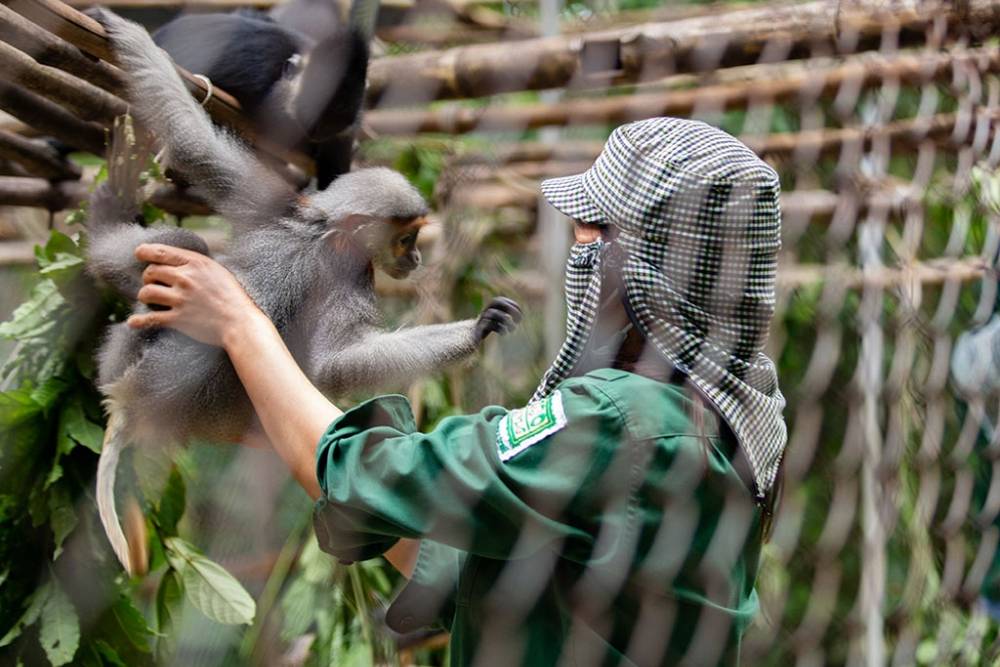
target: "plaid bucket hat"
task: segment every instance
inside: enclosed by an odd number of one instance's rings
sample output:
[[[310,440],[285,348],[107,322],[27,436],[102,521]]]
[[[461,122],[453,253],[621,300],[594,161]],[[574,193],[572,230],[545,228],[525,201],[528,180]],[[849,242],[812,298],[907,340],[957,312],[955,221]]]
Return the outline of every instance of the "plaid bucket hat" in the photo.
[[[541,191],[554,208],[579,221],[617,226],[616,242],[622,251],[621,279],[637,325],[659,353],[687,375],[696,388],[713,403],[731,427],[750,462],[759,495],[772,487],[788,436],[782,414],[785,401],[779,389],[775,365],[763,352],[775,304],[775,278],[780,240],[779,180],[775,172],[739,140],[702,122],[671,118],[654,118],[624,125],[614,130],[593,166],[584,173],[543,181]],[[579,285],[567,280],[567,298],[584,305],[584,325],[570,323],[565,343],[536,391],[534,400],[546,396],[571,373],[582,354],[598,308],[600,280]]]

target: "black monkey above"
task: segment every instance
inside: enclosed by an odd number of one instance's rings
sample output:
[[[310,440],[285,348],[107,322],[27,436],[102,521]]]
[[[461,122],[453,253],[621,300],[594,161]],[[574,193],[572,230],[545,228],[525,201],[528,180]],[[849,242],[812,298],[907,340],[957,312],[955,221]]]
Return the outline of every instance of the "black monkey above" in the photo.
[[[170,55],[175,63],[195,74],[206,76],[212,83],[233,95],[253,118],[261,133],[281,145],[301,148],[316,161],[317,188],[323,189],[338,175],[349,172],[356,129],[363,100],[369,51],[367,38],[362,28],[349,24],[328,22],[324,37],[317,39],[279,23],[268,15],[254,11],[241,10],[233,13],[190,14],[182,16],[161,27],[154,35],[154,41]],[[295,19],[297,3],[292,3],[282,15],[289,20]]]

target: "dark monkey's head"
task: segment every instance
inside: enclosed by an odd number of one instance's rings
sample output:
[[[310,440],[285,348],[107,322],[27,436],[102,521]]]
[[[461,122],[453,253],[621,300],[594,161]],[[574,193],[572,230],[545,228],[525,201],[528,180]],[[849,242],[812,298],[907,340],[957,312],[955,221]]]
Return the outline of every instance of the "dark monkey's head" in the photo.
[[[425,225],[428,206],[418,191],[399,173],[389,169],[378,167],[357,170],[340,176],[324,190],[310,197],[307,205],[310,211],[310,218],[327,226],[326,236],[338,251],[358,253],[375,267],[395,278],[404,278],[421,264],[421,256],[416,244],[420,229]]]

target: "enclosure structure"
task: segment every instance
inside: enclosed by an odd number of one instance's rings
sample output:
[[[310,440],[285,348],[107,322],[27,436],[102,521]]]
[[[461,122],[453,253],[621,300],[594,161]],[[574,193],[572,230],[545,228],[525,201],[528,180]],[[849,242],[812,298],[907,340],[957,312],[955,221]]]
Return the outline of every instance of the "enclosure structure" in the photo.
[[[991,404],[964,405],[949,382],[949,360],[957,335],[990,319],[996,310],[1000,199],[998,116],[1000,112],[1000,1],[926,2],[814,2],[795,4],[685,6],[596,12],[586,2],[570,5],[555,36],[538,24],[534,4],[417,1],[384,6],[379,35],[384,53],[372,61],[359,164],[396,165],[432,196],[437,225],[427,248],[432,270],[418,284],[383,282],[385,296],[419,300],[412,319],[438,321],[488,286],[519,297],[535,315],[529,353],[491,349],[476,380],[451,372],[446,385],[417,385],[411,394],[425,419],[495,401],[512,405],[524,400],[562,333],[562,296],[551,289],[561,278],[568,228],[539,203],[538,181],[589,167],[612,126],[658,114],[702,119],[739,137],[776,169],[782,178],[783,242],[778,304],[768,352],[778,365],[789,428],[782,502],[760,571],[761,614],[746,637],[745,664],[992,664],[1000,655],[996,626],[978,600],[990,596],[1000,540],[1000,453],[990,426],[997,412]],[[9,0],[0,5],[0,107],[14,118],[0,128],[0,206],[70,210],[87,197],[93,173],[51,147],[44,136],[96,155],[103,154],[104,131],[123,110],[121,72],[111,63],[100,25],[59,0]],[[206,108],[216,120],[240,133],[290,181],[304,185],[312,169],[308,158],[256,136],[233,98],[216,89]],[[294,565],[298,542],[265,564],[264,608],[274,621],[289,608],[273,604]],[[151,204],[179,218],[212,213],[193,193],[166,183],[152,194]],[[0,244],[3,262],[32,262],[30,244],[11,239]],[[298,644],[292,636],[287,646],[247,649],[260,660]],[[192,94],[203,100],[205,83],[185,73]],[[514,361],[523,369],[498,382],[497,375]]]

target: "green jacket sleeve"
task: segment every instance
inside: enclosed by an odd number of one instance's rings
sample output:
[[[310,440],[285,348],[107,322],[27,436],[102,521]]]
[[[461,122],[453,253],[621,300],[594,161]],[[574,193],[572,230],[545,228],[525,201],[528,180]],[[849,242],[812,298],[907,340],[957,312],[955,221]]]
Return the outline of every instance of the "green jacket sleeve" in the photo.
[[[562,557],[588,561],[608,506],[625,507],[608,499],[625,493],[633,480],[628,463],[613,476],[604,473],[621,465],[618,443],[624,435],[624,419],[614,403],[594,385],[570,380],[558,389],[565,418],[525,440],[511,442],[507,436],[498,439],[498,429],[513,422],[504,408],[489,407],[476,414],[445,418],[431,433],[418,433],[407,399],[395,395],[376,398],[357,406],[334,422],[318,444],[317,474],[324,496],[317,504],[314,516],[317,535],[324,550],[343,560],[367,559],[386,551],[398,538],[426,538],[473,554],[502,559],[527,555],[558,542]],[[530,434],[530,428],[521,421],[519,435]],[[524,411],[510,411],[514,418]]]
[[[407,633],[429,625],[437,624],[450,631],[456,608],[460,575],[467,556],[466,552],[426,539],[421,540],[418,556],[411,576],[386,611],[386,625],[399,633]]]

